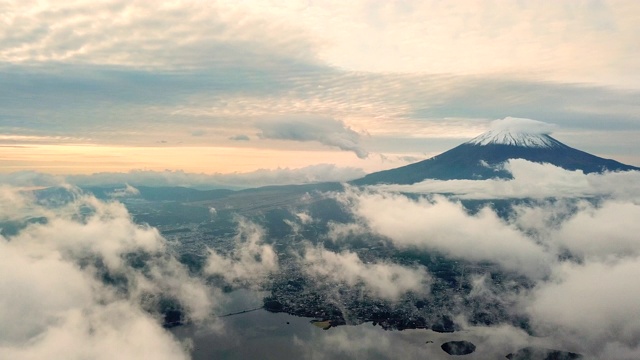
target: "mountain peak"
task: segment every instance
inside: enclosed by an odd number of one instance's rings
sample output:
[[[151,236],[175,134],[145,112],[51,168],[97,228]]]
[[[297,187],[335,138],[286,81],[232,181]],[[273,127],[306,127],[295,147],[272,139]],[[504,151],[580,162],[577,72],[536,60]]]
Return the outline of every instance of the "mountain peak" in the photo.
[[[492,121],[490,130],[478,136],[467,142],[467,144],[476,145],[487,145],[494,144],[536,148],[553,148],[563,145],[549,135],[553,129],[554,125],[535,120],[520,118],[508,117],[503,119]]]
[[[504,119],[493,121],[490,130],[471,140],[432,158],[398,168],[372,173],[350,183],[358,185],[368,185],[384,183],[393,184],[411,184],[429,179],[438,179],[442,180],[461,179],[476,180],[494,178],[511,178],[512,174],[498,165],[512,159],[523,159],[531,162],[546,163],[572,171],[579,170],[585,173],[600,173],[604,171],[619,171],[640,170],[640,168],[620,163],[614,160],[602,158],[570,147],[556,140],[549,135],[553,129],[553,125],[533,120],[508,117]]]
[[[537,134],[533,133],[517,132],[505,130],[499,131],[491,130],[478,136],[467,142],[467,144],[478,145],[486,145],[495,144],[517,146],[535,148],[551,148],[561,146],[561,143],[551,137],[547,134]]]

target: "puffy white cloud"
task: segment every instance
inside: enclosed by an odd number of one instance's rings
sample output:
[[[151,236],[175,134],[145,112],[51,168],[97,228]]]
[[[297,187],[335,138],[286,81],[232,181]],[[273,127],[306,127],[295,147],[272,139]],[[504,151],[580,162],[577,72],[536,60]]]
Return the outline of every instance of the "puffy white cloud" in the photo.
[[[595,204],[583,201],[571,204],[567,202],[545,203],[538,207],[522,207],[518,209],[515,221],[527,231],[536,233],[538,238],[559,252],[565,250],[579,259],[581,263],[559,262],[552,269],[552,277],[546,281],[539,281],[532,292],[523,297],[522,304],[531,318],[535,330],[541,334],[554,336],[566,346],[577,349],[595,359],[636,359],[640,354],[640,329],[638,325],[638,311],[637,301],[640,296],[633,283],[640,270],[640,241],[637,237],[639,209],[635,195],[625,201],[622,197]],[[621,194],[632,189],[623,186],[619,190]]]
[[[212,207],[210,207],[209,210],[209,212],[212,218],[215,218],[217,216],[217,212],[216,208]]]
[[[505,305],[511,314],[527,314],[535,333],[553,341],[537,344],[544,347],[564,349],[584,354],[593,359],[635,359],[640,353],[640,328],[638,324],[638,300],[640,296],[633,283],[640,269],[640,243],[637,219],[640,215],[638,178],[639,172],[592,174],[564,170],[550,165],[513,160],[505,166],[514,173],[514,180],[464,181],[429,181],[413,186],[378,186],[363,190],[347,189],[346,194],[336,195],[356,217],[355,223],[334,224],[329,234],[333,240],[343,240],[349,236],[376,233],[389,238],[395,246],[439,251],[451,257],[474,261],[488,261],[497,263],[505,269],[528,275],[534,287],[524,292],[522,287],[497,286],[485,276],[479,274],[470,276],[472,288],[467,298]],[[425,196],[410,196],[388,191],[443,192],[455,193],[457,197],[475,199],[531,199],[513,205],[513,210],[507,218],[501,219],[488,206],[471,215],[454,199],[437,195]],[[530,339],[519,338],[519,347],[534,344]],[[494,332],[491,328],[478,327],[474,331]],[[505,346],[507,337],[492,339]],[[465,309],[461,308],[459,321],[463,324]]]
[[[303,260],[303,269],[310,275],[315,278],[343,284],[352,287],[363,283],[365,291],[375,296],[389,300],[397,300],[403,295],[408,292],[423,294],[428,294],[431,281],[431,278],[425,268],[418,266],[410,267],[383,261],[364,263],[356,253],[345,251],[338,253],[333,252],[321,247],[308,247],[305,252]]]
[[[302,224],[306,225],[312,223],[314,219],[307,213],[305,212],[299,212],[295,214],[295,215]]]
[[[0,220],[20,220],[27,213],[34,213],[33,215],[41,213],[41,209],[35,208],[35,209],[28,205],[35,200],[30,193],[20,191],[19,189],[11,186],[4,185],[0,185],[0,202],[4,205],[0,207]]]
[[[233,239],[235,247],[230,254],[221,254],[213,250],[209,250],[209,254],[206,266],[204,270],[206,274],[222,276],[227,281],[231,283],[237,283],[249,285],[259,285],[267,278],[269,274],[278,270],[278,258],[272,246],[264,243],[265,233],[264,229],[258,225],[243,218],[238,218],[238,233]]]
[[[573,216],[561,225],[557,231],[551,234],[554,243],[567,248],[572,254],[589,259],[598,259],[603,262],[609,259],[616,259],[640,256],[640,222],[640,204],[625,202],[619,201],[608,201],[599,206],[585,205]]]
[[[539,283],[531,295],[527,309],[537,330],[545,334],[561,337],[566,344],[577,344],[590,354],[602,359],[633,359],[640,353],[640,325],[638,321],[640,292],[634,282],[640,275],[640,261],[635,258],[610,264],[599,262],[588,262],[584,264],[563,264],[556,269],[552,280]]]
[[[0,236],[0,292],[6,295],[0,299],[0,357],[16,359],[61,358],[112,358],[133,359],[151,355],[160,359],[188,359],[188,351],[161,326],[160,299],[171,299],[184,313],[185,319],[198,323],[209,320],[215,304],[214,293],[200,280],[190,276],[187,270],[169,253],[164,240],[155,229],[134,224],[124,206],[118,203],[103,203],[91,197],[76,194],[65,203],[59,203],[53,208],[46,208],[15,190],[4,188],[2,192],[11,202],[2,203],[12,209],[11,218],[0,213],[0,220],[27,220],[35,214],[47,220],[31,224],[6,238]]]
[[[140,194],[140,191],[134,187],[126,183],[124,184],[124,188],[116,189],[108,195],[112,197],[118,198],[119,197],[123,197],[136,196]]]
[[[526,236],[514,226],[502,220],[490,208],[485,208],[474,215],[469,215],[462,205],[440,196],[434,197],[433,201],[422,198],[415,200],[399,194],[382,192],[361,191],[350,189],[340,199],[347,204],[362,223],[374,232],[390,238],[395,245],[402,248],[415,248],[428,251],[437,251],[450,256],[478,262],[485,261],[495,262],[508,270],[522,273],[536,278],[545,274],[552,259],[545,249]]]
[[[32,338],[30,342],[16,343],[3,342],[0,346],[0,356],[9,359],[73,359],[86,358],[107,360],[116,357],[120,359],[137,359],[148,357],[165,360],[188,359],[189,355],[186,348],[169,333],[158,325],[157,321],[128,302],[113,302],[106,305],[96,305],[86,309],[73,308],[56,316],[56,320],[48,323],[45,331]],[[61,287],[58,291],[64,291]]]

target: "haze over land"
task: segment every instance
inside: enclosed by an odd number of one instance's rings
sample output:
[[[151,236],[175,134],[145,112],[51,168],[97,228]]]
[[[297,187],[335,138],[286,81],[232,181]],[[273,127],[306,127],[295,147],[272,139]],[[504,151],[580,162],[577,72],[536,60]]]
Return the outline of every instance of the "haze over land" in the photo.
[[[640,359],[640,294],[635,283],[640,274],[640,118],[639,3],[635,1],[510,2],[370,1],[331,2],[285,1],[0,1],[0,359],[138,359],[237,358],[252,353],[305,358],[450,358],[440,347],[445,342],[468,340],[475,346],[468,359],[500,358],[530,346],[580,353],[588,359]],[[310,318],[280,317],[265,310]]]

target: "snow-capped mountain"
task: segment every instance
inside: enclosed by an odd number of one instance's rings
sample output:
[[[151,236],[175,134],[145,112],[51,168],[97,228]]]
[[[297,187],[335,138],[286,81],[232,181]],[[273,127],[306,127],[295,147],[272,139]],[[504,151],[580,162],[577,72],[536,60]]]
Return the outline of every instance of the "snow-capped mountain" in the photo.
[[[498,166],[510,159],[523,159],[534,162],[543,163],[549,163],[570,170],[581,170],[586,173],[609,171],[619,171],[640,170],[640,168],[623,164],[614,160],[602,158],[570,147],[553,138],[543,129],[531,129],[531,126],[504,126],[504,123],[499,123],[495,127],[471,140],[432,158],[402,167],[370,174],[360,179],[351,182],[357,185],[367,185],[383,183],[404,184],[411,184],[427,179],[438,179],[442,180],[463,179],[511,178],[511,174]],[[516,120],[516,125],[522,125],[521,119],[506,118],[512,123]],[[526,120],[531,122],[524,125],[545,124],[532,120]]]

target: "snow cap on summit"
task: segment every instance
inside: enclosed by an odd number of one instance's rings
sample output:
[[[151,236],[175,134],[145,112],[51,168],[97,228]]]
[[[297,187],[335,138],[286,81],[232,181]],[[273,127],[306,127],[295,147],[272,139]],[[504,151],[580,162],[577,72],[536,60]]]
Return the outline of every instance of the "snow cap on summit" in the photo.
[[[510,117],[504,117],[506,118],[492,121],[490,125],[490,131],[495,133],[502,132],[507,132],[515,134],[532,134],[547,135],[553,132],[556,126],[553,124],[547,123],[540,121],[524,118]]]
[[[487,145],[494,144],[536,148],[551,148],[561,146],[559,142],[548,135],[553,130],[554,125],[534,120],[522,118],[507,117],[503,119],[492,121],[490,130],[467,142],[468,144],[477,145]]]

